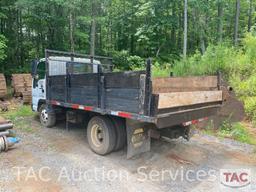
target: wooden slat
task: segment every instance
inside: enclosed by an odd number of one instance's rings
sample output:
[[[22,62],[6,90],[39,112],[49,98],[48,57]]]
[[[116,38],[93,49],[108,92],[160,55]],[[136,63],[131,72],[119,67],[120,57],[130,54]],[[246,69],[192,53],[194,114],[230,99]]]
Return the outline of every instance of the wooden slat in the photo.
[[[104,73],[105,79],[105,87],[108,88],[117,88],[134,89],[139,89],[140,87],[140,76],[141,74],[145,74],[145,71],[129,71],[127,72],[120,72],[108,73]]]
[[[193,105],[197,104],[214,102],[223,100],[222,99],[222,91],[197,91],[193,92],[181,92],[165,93],[161,93],[159,94],[159,98],[158,109],[170,108],[184,106]]]
[[[156,78],[152,80],[153,86],[153,93],[159,93],[178,92],[199,91],[205,91],[217,89],[217,83],[218,81],[217,76],[204,76],[202,77],[182,77],[160,78]]]

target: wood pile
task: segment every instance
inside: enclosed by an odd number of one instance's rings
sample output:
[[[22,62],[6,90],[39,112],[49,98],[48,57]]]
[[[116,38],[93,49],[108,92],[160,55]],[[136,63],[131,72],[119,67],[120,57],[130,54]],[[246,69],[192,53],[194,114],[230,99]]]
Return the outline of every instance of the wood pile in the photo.
[[[7,93],[7,89],[5,76],[2,74],[0,74],[0,99],[2,99],[6,97]]]
[[[31,103],[32,95],[32,78],[30,74],[13,74],[12,77],[12,86],[14,90],[14,96],[17,97],[22,97],[24,103]]]

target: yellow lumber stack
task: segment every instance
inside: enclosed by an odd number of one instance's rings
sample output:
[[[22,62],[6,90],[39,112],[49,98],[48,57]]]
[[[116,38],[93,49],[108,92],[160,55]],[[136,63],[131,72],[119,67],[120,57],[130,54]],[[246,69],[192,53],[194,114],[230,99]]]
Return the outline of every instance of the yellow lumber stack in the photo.
[[[12,77],[12,86],[14,89],[14,96],[19,97],[23,97],[23,102],[26,103],[31,103],[32,93],[32,78],[30,74],[13,74]]]
[[[2,99],[6,97],[7,93],[6,80],[4,75],[2,74],[0,74],[0,98]]]

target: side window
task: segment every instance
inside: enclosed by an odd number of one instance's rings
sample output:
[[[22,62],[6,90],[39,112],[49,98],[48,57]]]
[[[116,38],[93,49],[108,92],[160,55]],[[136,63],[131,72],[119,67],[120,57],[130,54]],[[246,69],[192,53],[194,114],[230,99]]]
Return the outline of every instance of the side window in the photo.
[[[37,67],[37,73],[39,77],[39,79],[44,79],[45,77],[45,73],[46,71],[45,66],[45,62],[40,62]]]

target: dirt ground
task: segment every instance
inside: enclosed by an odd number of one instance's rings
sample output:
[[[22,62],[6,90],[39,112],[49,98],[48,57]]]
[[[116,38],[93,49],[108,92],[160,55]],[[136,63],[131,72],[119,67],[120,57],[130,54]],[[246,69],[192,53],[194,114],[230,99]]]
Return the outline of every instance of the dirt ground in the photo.
[[[164,141],[163,140],[153,141],[151,151],[129,160],[126,159],[126,149],[116,152],[104,157],[94,154],[89,148],[86,138],[86,132],[84,128],[73,125],[69,132],[66,130],[64,124],[60,124],[56,127],[51,129],[42,128],[39,123],[37,117],[28,117],[30,118],[21,119],[21,123],[26,123],[30,129],[26,128],[21,129],[16,125],[17,134],[22,140],[15,148],[5,153],[0,153],[0,192],[15,191],[30,192],[87,191],[91,192],[105,191],[110,192],[114,191],[123,192],[154,192],[161,191],[172,192],[181,191],[179,192],[192,191],[194,192],[205,191],[213,192],[218,191],[224,191],[219,179],[219,175],[220,169],[250,169],[252,176],[252,182],[249,191],[256,191],[256,152],[255,148],[249,145],[243,144],[230,140],[219,140],[214,137],[198,134],[195,135],[190,142],[182,140]],[[202,177],[198,178],[198,172],[205,173]]]

